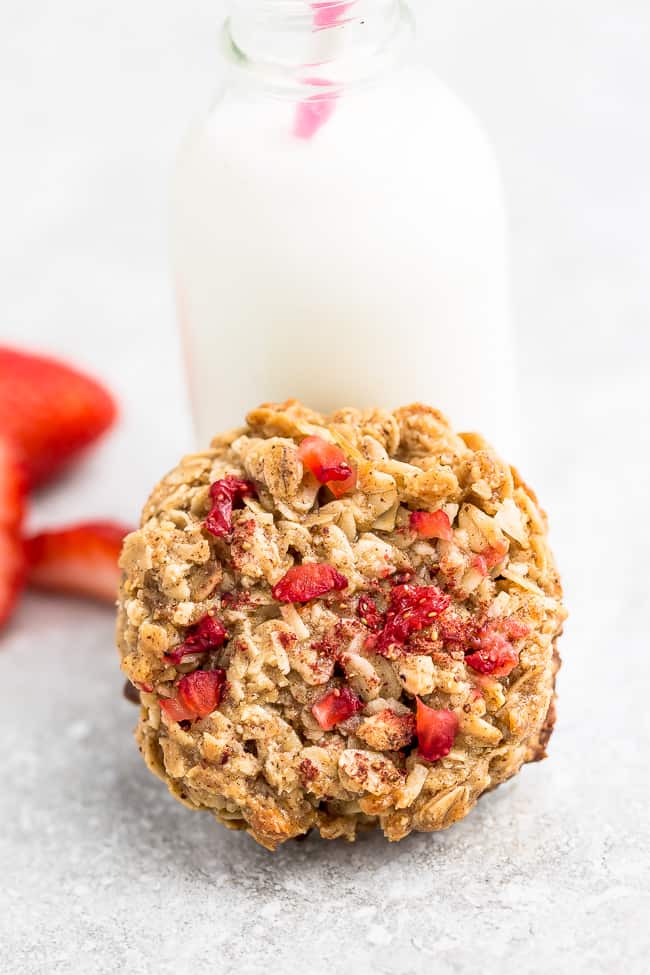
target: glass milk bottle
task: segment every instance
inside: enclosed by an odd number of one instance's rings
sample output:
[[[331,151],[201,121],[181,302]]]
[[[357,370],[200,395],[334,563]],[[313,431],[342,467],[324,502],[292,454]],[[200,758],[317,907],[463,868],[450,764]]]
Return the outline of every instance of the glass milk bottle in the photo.
[[[223,35],[223,85],[209,115],[192,131],[180,158],[175,195],[174,257],[178,302],[198,437],[203,445],[219,430],[241,423],[247,410],[261,402],[295,397],[324,412],[344,406],[397,406],[419,400],[444,410],[458,429],[479,429],[506,453],[513,443],[513,354],[509,315],[504,209],[497,166],[490,147],[471,114],[436,76],[412,61],[413,22],[400,0],[355,0],[311,3],[304,0],[233,0]]]

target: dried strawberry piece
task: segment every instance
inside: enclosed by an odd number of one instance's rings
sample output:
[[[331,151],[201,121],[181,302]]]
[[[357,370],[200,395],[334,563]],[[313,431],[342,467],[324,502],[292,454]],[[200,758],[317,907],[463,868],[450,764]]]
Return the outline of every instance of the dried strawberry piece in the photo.
[[[428,614],[438,615],[446,610],[451,602],[451,597],[435,586],[419,586],[407,583],[394,586],[391,590],[387,615],[390,620],[390,614],[394,612],[398,613],[411,610],[424,612]]]
[[[357,713],[363,706],[363,702],[347,687],[343,687],[332,690],[312,706],[312,712],[322,729],[328,731]]]
[[[195,717],[204,717],[215,711],[221,700],[225,684],[226,676],[225,671],[221,669],[210,671],[197,670],[183,677],[178,684],[178,699],[187,709],[194,712]]]
[[[217,649],[223,645],[228,638],[228,634],[221,621],[215,617],[207,615],[196,624],[189,629],[185,641],[164,655],[165,659],[172,663],[177,664],[187,655],[197,653],[203,653],[213,649]]]
[[[232,532],[232,515],[235,504],[246,497],[258,495],[253,482],[243,480],[233,476],[228,476],[213,483],[210,489],[210,495],[212,502],[212,507],[204,523],[206,530],[216,537],[227,537]]]
[[[281,602],[305,602],[334,590],[340,591],[348,587],[348,579],[328,563],[305,563],[305,564],[293,566],[272,589],[273,598]]]
[[[374,601],[369,597],[364,595],[359,598],[357,606],[357,613],[362,623],[373,633],[378,633],[383,628],[384,622],[384,617],[377,607]]]
[[[197,670],[187,675],[180,680],[177,687],[177,698],[160,700],[160,707],[169,719],[177,722],[184,721],[190,721],[200,717],[205,717],[212,713],[220,704],[226,681],[226,672],[220,668],[212,671]]]
[[[448,710],[438,710],[428,707],[417,697],[416,730],[418,741],[418,752],[426,760],[433,762],[448,755],[452,748],[458,731],[459,724],[457,715],[453,712]]]
[[[309,436],[302,441],[298,450],[298,455],[304,467],[311,472],[321,484],[326,484],[335,496],[339,497],[355,487],[357,478],[356,469],[350,464],[341,448],[317,436]]]
[[[479,650],[465,657],[466,664],[474,670],[480,673],[493,676],[507,676],[517,665],[519,661],[519,656],[510,643],[500,634],[494,634],[486,644]]]
[[[503,561],[508,551],[508,547],[507,543],[501,543],[494,546],[490,546],[486,548],[481,552],[473,557],[471,564],[473,568],[477,569],[482,576],[486,577],[491,569],[495,567]]]
[[[503,542],[496,545],[488,547],[481,552],[481,556],[485,561],[488,570],[494,568],[504,559],[508,552],[508,546],[507,542]]]
[[[162,699],[160,702],[161,709],[169,720],[177,722],[193,720],[196,716],[193,710],[188,708],[181,702],[179,698],[172,698],[168,699]]]
[[[447,609],[451,601],[450,597],[435,586],[419,586],[405,584],[396,586],[391,590],[388,608],[385,615],[386,623],[378,639],[376,649],[378,653],[386,653],[395,647],[400,648],[404,646],[411,635],[420,631],[431,625],[437,617]]]
[[[496,677],[509,675],[519,662],[519,655],[509,640],[523,638],[529,631],[528,627],[517,620],[510,618],[505,620],[492,622],[484,625],[470,642],[474,651],[465,657],[466,664],[474,670],[480,673]]]
[[[418,511],[412,512],[410,516],[410,527],[414,531],[421,537],[427,539],[431,539],[435,538],[450,541],[454,538],[450,520],[446,513],[442,509],[434,512]]]
[[[352,491],[356,488],[358,475],[356,465],[352,464],[350,466],[351,474],[344,480],[339,481],[333,480],[328,481],[326,485],[327,487],[337,499]]]

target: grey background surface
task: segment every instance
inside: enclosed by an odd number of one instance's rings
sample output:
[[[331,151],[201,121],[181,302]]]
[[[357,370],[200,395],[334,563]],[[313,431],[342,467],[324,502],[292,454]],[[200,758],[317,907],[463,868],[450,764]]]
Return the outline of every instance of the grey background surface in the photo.
[[[29,595],[0,643],[2,786],[0,793],[0,968],[9,975],[220,972],[371,972],[392,975],[426,972],[637,973],[648,972],[650,895],[648,590],[650,438],[650,258],[649,7],[647,0],[460,0],[446,4],[420,1],[420,53],[476,110],[496,145],[504,172],[511,218],[515,299],[529,459],[526,472],[552,516],[554,542],[572,615],[564,639],[559,722],[549,762],[524,770],[518,780],[483,800],[469,819],[438,837],[415,836],[394,847],[369,836],[352,848],[311,839],[272,855],[177,805],[144,769],[130,736],[135,712],[122,699],[109,610]],[[120,429],[74,473],[32,506],[33,526],[102,515],[134,519],[151,483],[187,449],[190,437],[167,268],[167,193],[176,148],[192,114],[207,106],[216,73],[216,30],[222,7],[211,0],[59,0],[3,0],[0,39],[0,338],[65,355],[105,377],[124,405]]]

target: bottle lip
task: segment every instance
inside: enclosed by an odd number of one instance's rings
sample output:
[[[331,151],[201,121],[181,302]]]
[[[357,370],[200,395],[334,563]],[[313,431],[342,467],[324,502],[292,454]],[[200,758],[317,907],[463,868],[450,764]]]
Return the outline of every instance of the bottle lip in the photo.
[[[240,12],[258,18],[271,18],[276,20],[280,17],[290,20],[312,21],[315,15],[317,26],[329,27],[336,21],[340,21],[349,10],[355,16],[370,12],[382,3],[386,6],[394,4],[396,0],[228,0],[230,15]]]
[[[364,44],[369,22],[367,0],[318,0],[312,3],[305,0],[236,0],[236,8],[245,15],[255,16],[255,23],[263,31],[266,24],[272,23],[302,38],[311,35],[314,43],[313,55],[306,64],[286,56],[257,56],[239,40],[239,31],[234,10],[224,24],[221,33],[221,54],[230,69],[230,80],[262,86],[279,96],[295,97],[297,93],[312,97],[328,98],[342,90],[374,82],[378,76],[401,63],[410,47],[414,34],[414,22],[410,11],[403,0],[386,0],[386,9],[390,12],[376,46]],[[263,7],[266,16],[260,19],[256,14]],[[283,20],[284,12],[295,15],[292,19]],[[330,22],[329,18],[342,12],[342,16]],[[320,11],[326,22],[313,15]]]

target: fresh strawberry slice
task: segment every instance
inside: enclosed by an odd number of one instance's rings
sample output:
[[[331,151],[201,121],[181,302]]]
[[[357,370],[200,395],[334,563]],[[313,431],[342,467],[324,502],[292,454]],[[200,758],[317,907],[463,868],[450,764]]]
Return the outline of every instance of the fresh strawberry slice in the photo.
[[[486,548],[481,552],[473,557],[471,564],[483,577],[487,576],[490,570],[503,561],[508,551],[508,543],[501,543],[494,546],[490,546]]]
[[[111,426],[116,416],[116,406],[110,394],[94,380],[51,358],[33,355],[14,349],[0,346],[0,432],[13,439],[24,463],[29,484],[34,487],[50,479]]]
[[[255,486],[252,482],[243,480],[233,476],[228,476],[213,483],[210,489],[210,495],[212,502],[212,507],[204,524],[206,529],[216,537],[228,537],[232,531],[232,515],[236,503],[249,496],[256,497],[257,493]]]
[[[325,484],[331,481],[345,481],[349,479],[352,469],[340,447],[317,436],[308,436],[301,443],[298,450],[299,457],[304,466],[313,474],[320,483]]]
[[[471,646],[475,651],[465,657],[465,663],[474,670],[480,673],[496,677],[509,675],[519,662],[519,654],[512,645],[511,640],[523,638],[530,631],[526,625],[515,619],[511,618],[505,620],[497,621],[483,625],[471,642]]]
[[[183,677],[178,683],[178,699],[184,708],[193,713],[194,717],[206,717],[217,709],[221,701],[226,679],[226,672],[220,668],[212,671],[197,670]]]
[[[481,556],[485,561],[488,570],[494,568],[504,559],[508,552],[509,547],[507,542],[503,542],[493,546],[490,546],[482,551]]]
[[[420,586],[409,583],[401,583],[396,585],[391,589],[387,614],[388,621],[392,619],[394,615],[404,612],[410,612],[417,616],[435,616],[445,611],[451,603],[451,597],[436,586]]]
[[[377,607],[375,602],[368,596],[363,595],[358,599],[357,609],[357,613],[362,623],[373,633],[379,633],[384,624],[384,617]]]
[[[356,714],[363,706],[363,702],[347,687],[342,687],[331,691],[312,706],[312,713],[324,731],[332,730],[335,726]]]
[[[385,615],[386,623],[378,638],[376,649],[378,653],[386,654],[395,649],[403,648],[411,635],[420,631],[433,624],[437,617],[447,609],[452,599],[435,586],[417,586],[410,584],[396,585],[391,591],[388,608]]]
[[[293,566],[272,589],[273,598],[281,602],[306,602],[334,590],[340,591],[348,587],[348,579],[328,563],[305,563],[305,564]]]
[[[179,697],[167,699],[160,699],[160,705],[161,709],[169,720],[176,722],[195,720],[196,716],[194,710],[186,707],[181,701]]]
[[[353,464],[350,465],[351,473],[345,480],[331,480],[325,483],[327,487],[337,499],[352,491],[356,488],[358,476],[357,467]]]
[[[421,537],[427,539],[439,539],[449,541],[453,540],[453,532],[449,518],[445,512],[440,509],[434,512],[420,511],[413,511],[410,516],[410,527],[414,531]]]
[[[416,731],[418,740],[418,752],[426,760],[433,762],[448,755],[452,748],[458,731],[459,724],[457,715],[453,712],[448,710],[438,710],[428,707],[417,697]]]
[[[115,602],[121,574],[118,563],[124,537],[132,530],[126,526],[110,522],[89,522],[39,534],[27,540],[25,544],[28,566],[28,583],[35,588],[89,597],[110,603]]]
[[[228,634],[221,621],[214,617],[208,615],[188,630],[185,641],[164,655],[169,662],[177,664],[187,655],[197,653],[203,653],[213,649],[217,649],[223,645],[228,638]]]
[[[25,573],[25,559],[24,548],[21,536],[21,526],[25,510],[26,482],[24,469],[18,459],[16,451],[11,443],[0,436],[0,626],[8,619],[15,605],[24,583]]]
[[[485,645],[479,650],[465,657],[466,664],[474,670],[480,673],[496,677],[509,675],[519,662],[518,654],[507,640],[501,634],[496,634],[490,639],[489,644]]]

